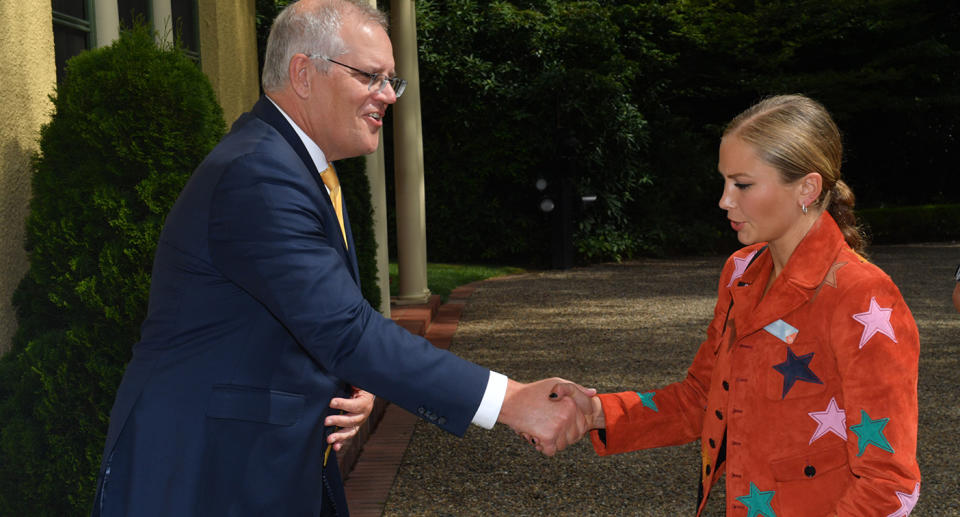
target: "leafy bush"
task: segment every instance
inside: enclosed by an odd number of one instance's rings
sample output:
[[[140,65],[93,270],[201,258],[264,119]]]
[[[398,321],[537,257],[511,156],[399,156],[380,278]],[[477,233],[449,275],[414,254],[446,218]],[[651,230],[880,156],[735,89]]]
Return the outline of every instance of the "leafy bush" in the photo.
[[[940,242],[948,240],[960,240],[960,203],[951,205],[935,205],[871,208],[857,211],[858,219],[866,229],[872,244],[887,244],[929,242]]]
[[[336,164],[338,175],[343,186],[344,205],[347,207],[356,250],[362,296],[376,309],[380,309],[381,297],[377,273],[377,245],[373,224],[373,212],[369,182],[366,173],[366,163],[363,157],[338,161]]]
[[[124,32],[113,45],[81,54],[68,62],[67,74],[53,99],[55,113],[41,132],[39,151],[33,162],[33,197],[26,229],[30,269],[13,297],[20,321],[12,350],[0,360],[0,487],[0,515],[84,515],[89,514],[112,401],[146,310],[152,260],[164,217],[191,172],[223,135],[224,122],[212,88],[196,64],[175,48],[158,48],[150,30],[140,27]]]
[[[539,192],[533,187],[538,176],[555,185],[563,173],[573,176],[580,194],[598,195],[598,201],[585,216],[594,235],[619,235],[628,223],[623,203],[638,193],[646,173],[640,152],[648,138],[646,122],[628,94],[640,75],[636,62],[627,60],[617,43],[621,30],[612,11],[596,1],[536,0],[519,5],[504,1],[452,0],[425,0],[417,3],[423,114],[428,248],[431,260],[535,262],[549,246],[549,227],[538,210]]]
[[[566,167],[575,172],[579,194],[597,194],[597,203],[578,220],[577,245],[583,259],[602,260],[634,254],[720,252],[736,245],[716,203],[721,188],[715,162],[721,127],[735,115],[766,95],[803,92],[825,103],[843,129],[846,148],[845,176],[863,206],[958,202],[947,172],[956,163],[960,73],[951,65],[960,53],[955,30],[957,15],[946,3],[929,0],[812,0],[799,12],[795,2],[748,2],[597,0],[423,0],[417,2],[423,118],[429,255],[432,260],[533,262],[549,246],[547,222],[536,211],[539,194],[531,187],[538,176],[552,179]],[[572,134],[577,145],[565,145]],[[902,181],[906,170],[914,181]]]

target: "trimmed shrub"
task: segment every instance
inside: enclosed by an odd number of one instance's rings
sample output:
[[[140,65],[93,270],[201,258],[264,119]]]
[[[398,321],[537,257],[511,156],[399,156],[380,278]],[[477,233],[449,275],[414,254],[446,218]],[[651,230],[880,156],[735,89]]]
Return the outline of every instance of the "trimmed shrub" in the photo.
[[[373,212],[369,182],[366,173],[366,159],[361,157],[338,161],[335,165],[343,188],[344,203],[348,210],[357,256],[362,295],[375,309],[379,310],[381,298],[377,273],[376,253],[378,249],[373,224]]]
[[[649,139],[646,120],[629,93],[634,85],[647,83],[636,61],[629,59],[619,41],[628,32],[617,24],[620,17],[602,2],[541,0],[520,4],[471,0],[424,0],[417,3],[417,12],[424,146],[428,249],[431,261],[467,261],[535,263],[549,261],[551,222],[539,211],[540,192],[533,186],[540,177],[553,187],[568,179],[575,185],[575,199],[582,195],[598,196],[590,210],[578,214],[576,237],[588,258],[600,260],[629,255],[632,242],[627,235],[630,225],[624,205],[636,196],[644,196],[650,172],[642,153]],[[655,61],[661,58],[641,49],[636,52]]]
[[[89,515],[113,397],[146,311],[152,260],[164,217],[193,169],[222,137],[225,127],[213,90],[199,67],[176,48],[158,48],[150,30],[141,26],[124,32],[112,46],[83,53],[68,62],[66,77],[56,90],[52,120],[41,130],[39,153],[33,161],[33,194],[27,226],[27,247],[31,268],[13,297],[20,323],[11,351],[0,360],[0,487],[0,515]]]
[[[857,210],[857,216],[862,225],[866,228],[871,244],[889,244],[931,242],[940,242],[952,240],[960,240],[960,203],[950,205],[933,205],[890,207]]]

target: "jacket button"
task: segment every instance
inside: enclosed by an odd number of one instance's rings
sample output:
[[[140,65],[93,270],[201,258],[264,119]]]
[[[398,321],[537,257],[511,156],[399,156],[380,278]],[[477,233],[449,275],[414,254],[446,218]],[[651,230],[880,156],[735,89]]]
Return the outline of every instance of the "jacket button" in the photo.
[[[706,465],[705,472],[705,474],[709,476],[711,472],[711,467],[710,465]]]
[[[418,414],[423,415],[424,415],[426,411],[424,407],[422,406],[417,409]]]
[[[711,448],[715,448],[716,446],[714,439],[710,438],[712,439],[709,439],[709,444]]]
[[[722,382],[722,386],[725,391],[729,391],[729,383],[725,380],[723,381]]]
[[[811,465],[809,465],[804,468],[804,473],[806,476],[811,478],[815,476],[816,472],[816,468]]]
[[[715,411],[715,413],[716,417],[721,420],[723,419],[723,415],[722,413],[719,409]]]
[[[447,420],[446,418],[441,416],[438,420],[438,422],[441,426],[442,425],[446,424]]]

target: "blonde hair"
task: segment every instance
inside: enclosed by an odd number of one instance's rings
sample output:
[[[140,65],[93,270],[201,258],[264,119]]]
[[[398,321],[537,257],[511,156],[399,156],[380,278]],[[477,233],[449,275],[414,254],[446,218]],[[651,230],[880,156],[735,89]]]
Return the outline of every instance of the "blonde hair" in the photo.
[[[853,210],[855,197],[851,189],[841,178],[842,142],[839,130],[824,106],[804,95],[781,95],[767,98],[749,108],[735,117],[724,130],[723,136],[733,135],[752,145],[760,158],[778,170],[784,183],[792,183],[812,172],[818,172],[822,178],[822,190],[815,203],[828,211],[840,228],[848,245],[862,255],[866,246],[866,240],[858,224]]]

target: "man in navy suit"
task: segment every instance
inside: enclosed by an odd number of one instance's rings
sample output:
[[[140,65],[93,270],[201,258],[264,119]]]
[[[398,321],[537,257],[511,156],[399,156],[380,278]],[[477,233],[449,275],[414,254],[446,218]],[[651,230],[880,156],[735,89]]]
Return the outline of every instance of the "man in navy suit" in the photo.
[[[350,437],[369,414],[373,392],[455,434],[462,436],[470,422],[490,429],[498,421],[531,438],[548,454],[572,442],[587,425],[571,399],[549,400],[556,378],[524,385],[438,349],[379,315],[361,296],[347,207],[343,206],[331,162],[375,151],[385,109],[401,94],[405,83],[394,76],[394,59],[382,14],[358,0],[304,0],[287,8],[275,21],[268,43],[263,80],[265,94],[197,168],[167,218],[155,255],[148,314],[114,402],[93,512],[94,516],[347,515],[345,497],[332,446]]]

